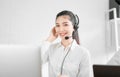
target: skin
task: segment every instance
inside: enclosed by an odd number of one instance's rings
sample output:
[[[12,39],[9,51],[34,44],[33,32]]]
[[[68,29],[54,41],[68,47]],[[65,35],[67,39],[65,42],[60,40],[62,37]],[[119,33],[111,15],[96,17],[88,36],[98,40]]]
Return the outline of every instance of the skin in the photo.
[[[61,39],[61,42],[64,47],[66,47],[71,44],[73,40],[72,37],[67,40],[66,41],[65,36],[72,36],[72,34],[74,30],[72,23],[70,20],[70,17],[67,15],[62,15],[64,16],[59,16],[56,20],[56,26],[53,27],[49,36],[47,39],[47,41],[52,42],[56,39],[58,38],[58,35]],[[69,77],[66,75],[60,75],[57,77]]]
[[[67,40],[66,41],[65,36],[72,36],[72,34],[74,30],[72,23],[70,20],[70,17],[67,15],[62,15],[64,16],[59,16],[56,20],[56,26],[53,27],[49,36],[47,39],[47,41],[52,42],[56,39],[57,39],[58,35],[61,39],[61,42],[64,47],[66,47],[71,44],[71,42],[74,40],[71,38]]]

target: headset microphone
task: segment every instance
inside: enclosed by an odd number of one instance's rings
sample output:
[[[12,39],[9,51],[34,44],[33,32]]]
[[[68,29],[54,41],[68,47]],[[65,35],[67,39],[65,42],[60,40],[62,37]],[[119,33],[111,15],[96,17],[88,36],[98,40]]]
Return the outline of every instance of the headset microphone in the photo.
[[[67,40],[73,36],[66,36],[65,39]]]

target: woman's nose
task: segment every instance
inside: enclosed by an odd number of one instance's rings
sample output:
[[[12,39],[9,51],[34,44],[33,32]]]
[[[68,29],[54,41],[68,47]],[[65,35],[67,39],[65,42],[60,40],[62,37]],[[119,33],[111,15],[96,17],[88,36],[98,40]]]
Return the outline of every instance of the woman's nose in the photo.
[[[59,31],[64,31],[64,28],[63,27],[59,27]]]

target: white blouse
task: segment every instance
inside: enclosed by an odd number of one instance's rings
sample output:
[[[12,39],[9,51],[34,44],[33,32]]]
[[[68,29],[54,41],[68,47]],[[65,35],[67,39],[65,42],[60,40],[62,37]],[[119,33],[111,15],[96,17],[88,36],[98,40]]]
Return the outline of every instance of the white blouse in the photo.
[[[49,68],[49,77],[58,77],[60,74],[61,69],[61,65],[65,56],[69,49],[71,46],[71,48],[68,54],[65,59],[63,66],[63,75],[67,75],[69,77],[93,77],[93,71],[90,58],[89,51],[85,48],[80,45],[77,44],[75,40],[73,43],[74,44],[67,46],[69,47],[64,48],[64,46],[60,43],[58,43],[52,44],[46,41],[45,40],[42,44],[41,49],[42,62],[43,64],[47,62],[48,62]]]

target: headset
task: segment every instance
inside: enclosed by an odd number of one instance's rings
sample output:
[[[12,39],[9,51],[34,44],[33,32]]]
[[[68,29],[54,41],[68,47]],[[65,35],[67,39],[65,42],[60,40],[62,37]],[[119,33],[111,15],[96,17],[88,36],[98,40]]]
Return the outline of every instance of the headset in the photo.
[[[75,21],[74,26],[74,30],[76,31],[73,31],[72,36],[66,36],[65,39],[67,40],[72,37],[74,39],[75,33],[79,27],[78,25],[79,23],[79,17],[78,16],[73,14],[74,18],[74,23]],[[69,53],[71,49],[73,42],[75,40],[73,40],[70,47],[67,52],[63,59],[61,66],[61,70],[60,73],[62,76],[63,71],[63,67],[65,60]]]
[[[74,18],[74,23],[75,21],[74,26],[74,30],[72,36],[73,39],[75,39],[75,36],[77,35],[75,35],[79,27],[78,25],[79,23],[79,17],[78,16],[73,14]]]
[[[73,14],[74,18],[74,23],[75,21],[74,28],[76,31],[79,27],[78,25],[79,23],[79,17],[78,16]]]
[[[75,33],[79,27],[78,24],[79,26],[79,17],[76,15],[72,13],[74,18],[74,25],[73,23],[74,27],[73,27],[75,31],[73,31],[72,36],[66,36],[65,39],[67,40],[72,37],[74,40],[75,34]]]

